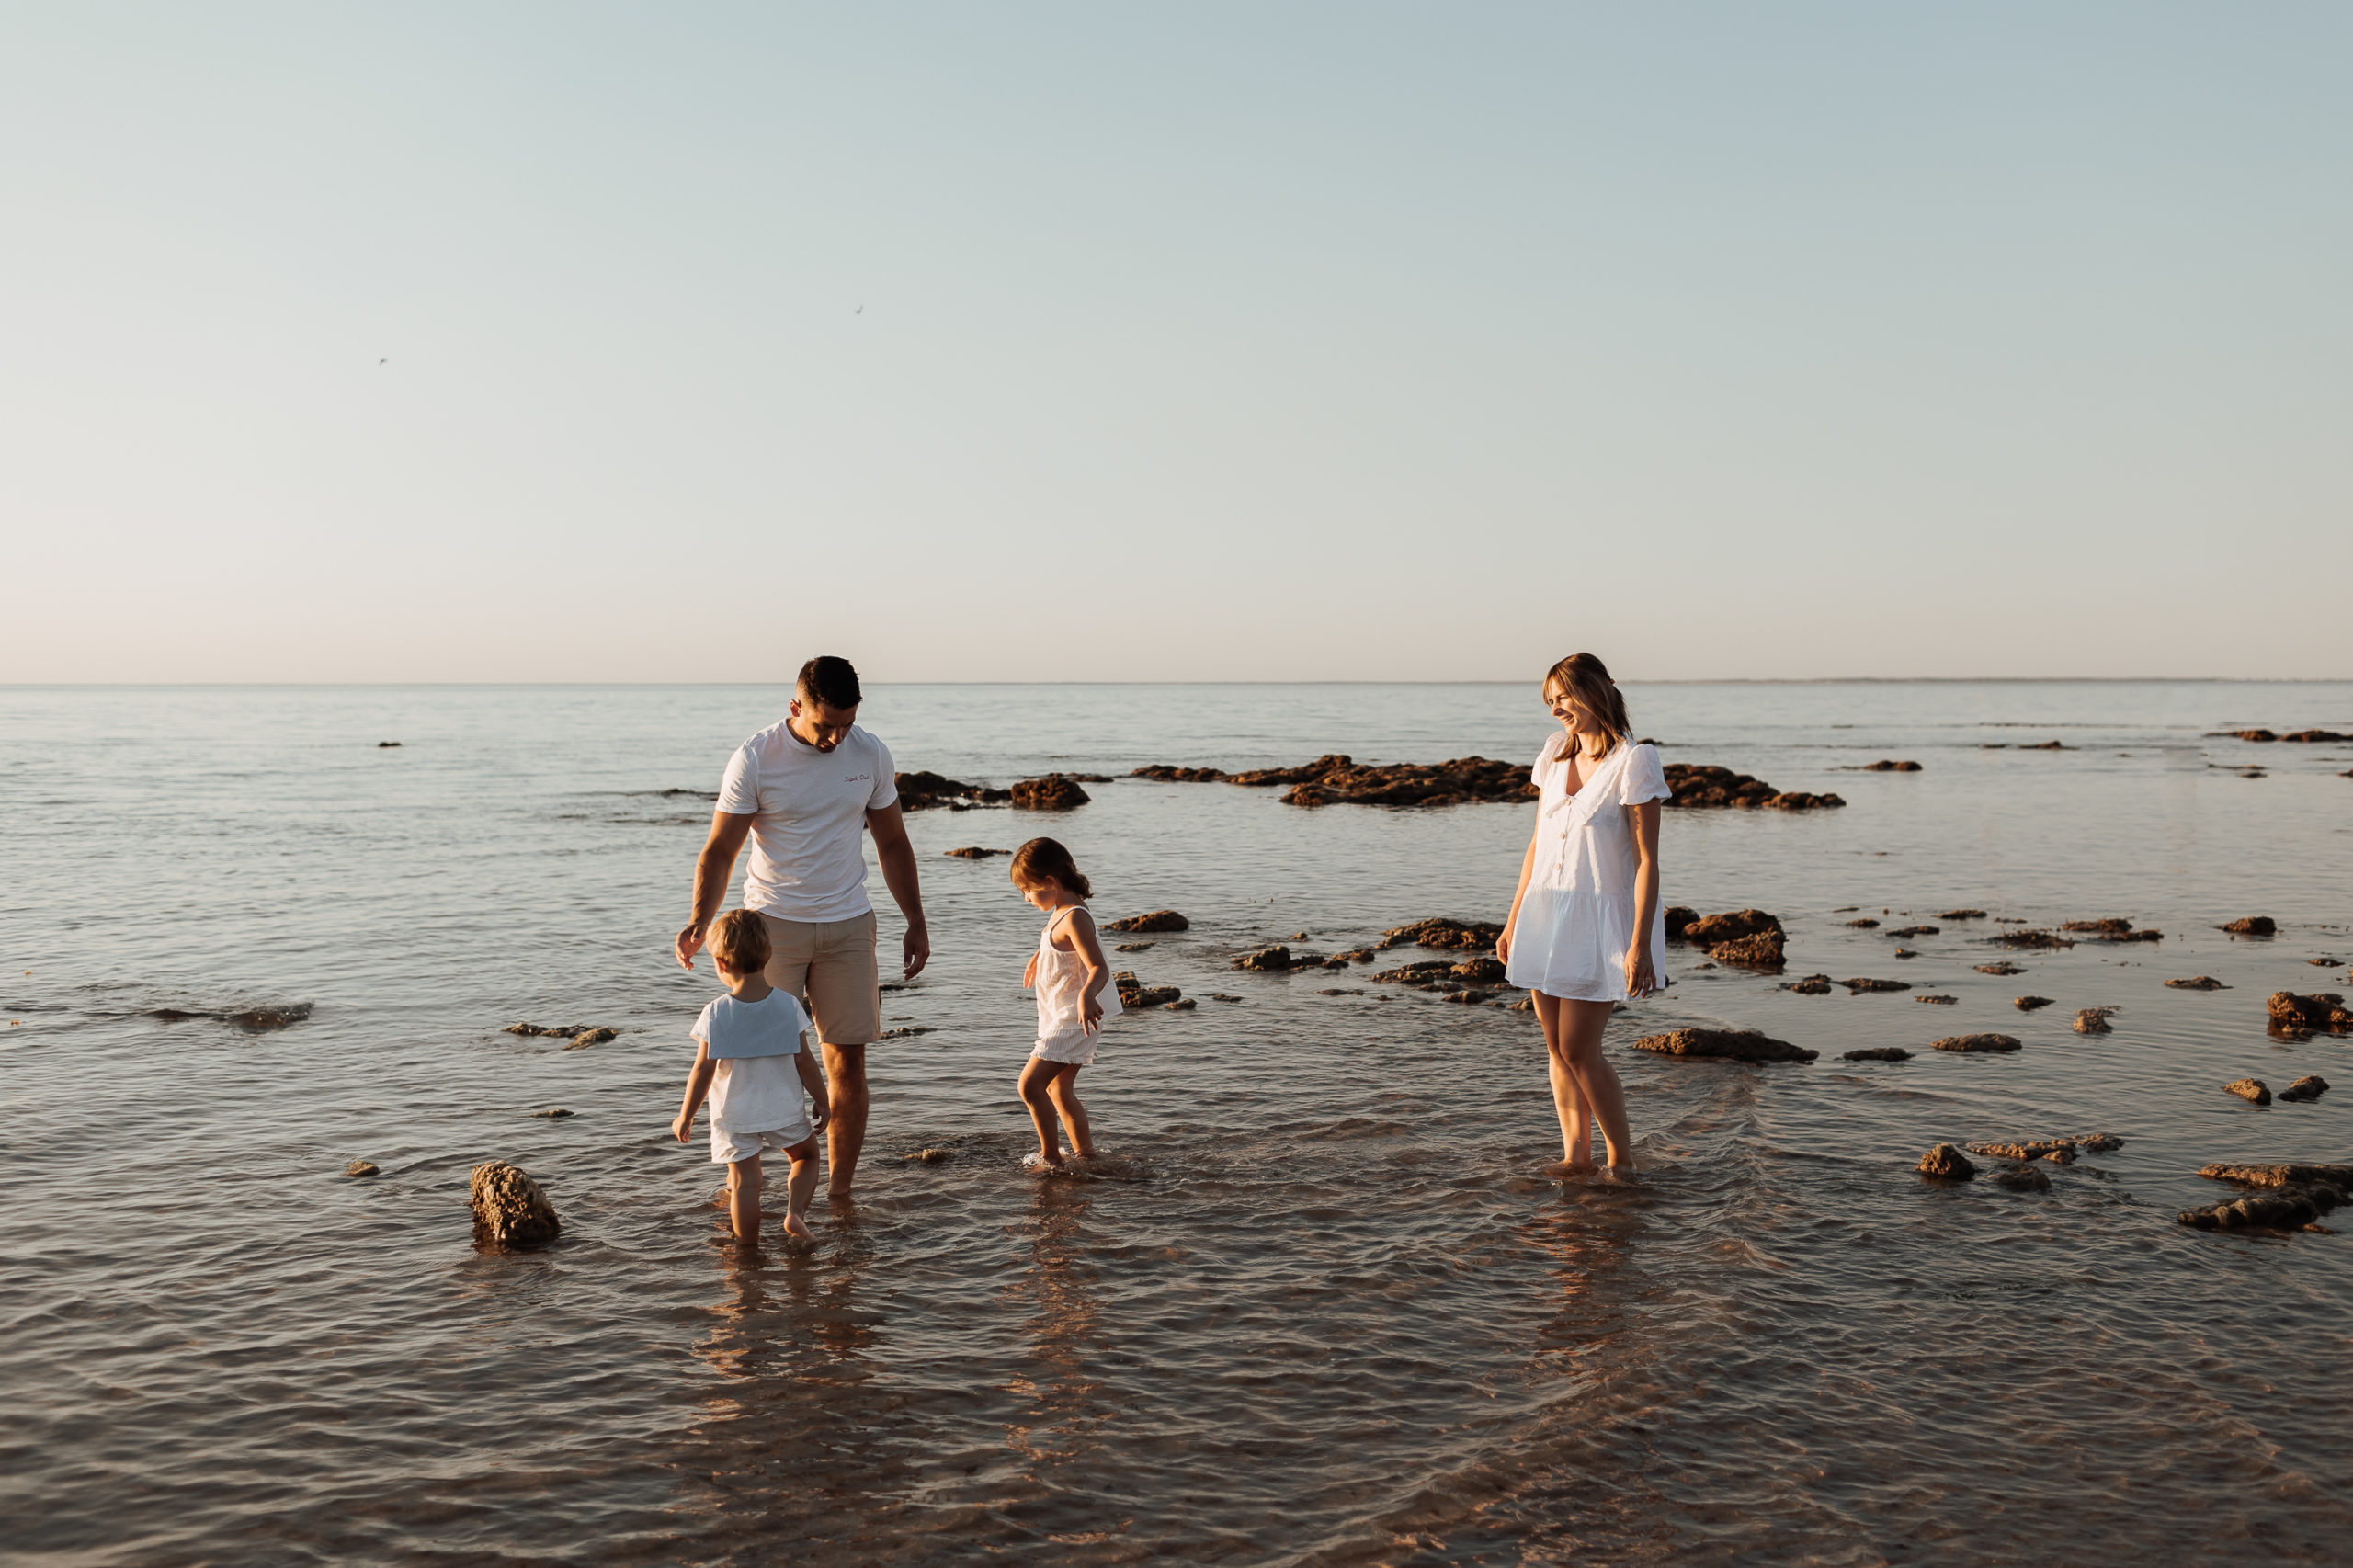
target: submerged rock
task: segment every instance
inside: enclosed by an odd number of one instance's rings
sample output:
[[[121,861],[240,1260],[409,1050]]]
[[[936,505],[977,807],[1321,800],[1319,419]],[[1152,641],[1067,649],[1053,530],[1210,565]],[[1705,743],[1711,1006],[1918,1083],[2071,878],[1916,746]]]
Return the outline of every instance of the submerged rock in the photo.
[[[1785,984],[1780,988],[1802,994],[1814,995],[1826,994],[1832,990],[1836,983],[1826,974],[1816,974],[1807,976],[1794,983]]]
[[[949,1163],[952,1157],[948,1150],[928,1147],[908,1153],[904,1157],[905,1162],[936,1165]]]
[[[2346,1009],[2340,994],[2324,993],[2301,995],[2284,991],[2273,994],[2266,1002],[2271,1032],[2299,1039],[2317,1030],[2341,1034],[2353,1030],[2353,1012]]]
[[[1987,940],[2014,949],[2073,949],[2074,939],[2045,930],[2028,928],[1999,933]]]
[[[1913,990],[1911,983],[1884,980],[1863,978],[1853,978],[1839,983],[1849,990],[1850,995],[1870,993],[1899,993]]]
[[[577,1024],[560,1026],[541,1026],[527,1022],[517,1022],[505,1027],[502,1032],[519,1036],[537,1037],[574,1037],[598,1027]]]
[[[229,1024],[249,1033],[269,1032],[291,1027],[309,1018],[314,1009],[312,1003],[304,1002],[282,1006],[260,1006],[240,1010],[194,1011],[168,1007],[151,1010],[146,1016],[166,1023],[176,1023],[204,1019]]]
[[[1785,962],[1782,934],[1776,929],[1720,943],[1707,949],[1710,957],[1720,963],[1778,971]]]
[[[517,1166],[505,1162],[492,1162],[475,1167],[472,1174],[470,1194],[477,1239],[506,1247],[531,1247],[551,1241],[560,1231],[560,1221],[539,1183]]]
[[[1729,1060],[1749,1062],[1802,1062],[1815,1060],[1819,1052],[1765,1036],[1759,1032],[1684,1028],[1663,1034],[1643,1037],[1634,1042],[1635,1049],[1687,1059]]]
[[[1876,772],[1916,772],[1922,770],[1922,765],[1916,761],[1881,759],[1859,770]]]
[[[1986,916],[1987,912],[1982,909],[1972,908],[1961,908],[1939,912],[1938,918],[1950,921],[1982,919]]]
[[[581,1031],[562,1048],[566,1051],[581,1050],[606,1042],[617,1038],[618,1030],[611,1028],[600,1027]]]
[[[2169,988],[2200,991],[2211,991],[2231,988],[2222,983],[2210,976],[2200,975],[2196,977],[2168,979],[2164,983]]]
[[[1782,935],[1784,927],[1779,917],[1765,911],[1751,908],[1697,918],[1687,924],[1680,938],[1694,945],[1708,947],[1761,934]]]
[[[1933,1146],[1915,1167],[1919,1174],[1935,1180],[1952,1181],[1964,1181],[1972,1179],[1977,1175],[1977,1167],[1951,1144],[1941,1142]]]
[[[536,1117],[552,1119],[569,1119],[575,1114],[568,1108],[559,1107],[546,1108],[531,1113]]]
[[[1898,939],[1906,939],[1915,938],[1922,936],[1940,934],[1940,928],[1935,926],[1916,925],[1889,931],[1886,935]]]
[[[1909,1061],[1913,1053],[1902,1048],[1889,1047],[1861,1049],[1846,1052],[1842,1059],[1852,1062],[1879,1061],[1887,1062]]]
[[[1264,972],[1278,972],[1296,968],[1318,966],[1324,961],[1323,955],[1303,952],[1295,954],[1288,946],[1277,944],[1237,958],[1233,960],[1233,967]]]
[[[1972,966],[1976,972],[1998,976],[2012,976],[2027,972],[2025,967],[2005,960],[1995,963]]]
[[[1965,1146],[1971,1153],[2022,1162],[2040,1160],[2056,1164],[2073,1164],[2076,1158],[2075,1141],[2071,1139],[2004,1142],[1972,1142]]]
[[[1665,779],[1671,791],[1670,806],[1684,808],[1723,808],[1802,810],[1843,807],[1846,802],[1837,794],[1780,791],[1756,778],[1720,767],[1675,763],[1664,765]]]
[[[2252,1078],[2244,1078],[2225,1085],[2225,1091],[2259,1106],[2270,1105],[2272,1096],[2268,1087],[2262,1081]]]
[[[2316,1177],[2295,1183],[2263,1184],[2273,1188],[2198,1209],[2182,1210],[2177,1216],[2178,1223],[2203,1230],[2273,1229],[2287,1230],[2309,1226],[2347,1200],[2342,1181]],[[2347,1167],[2271,1167],[2326,1171]],[[2210,1174],[2218,1167],[2210,1167],[2200,1175]]]
[[[2038,995],[2020,995],[2014,999],[2014,1005],[2019,1011],[2031,1012],[2054,1004],[2054,999]]]
[[[2163,931],[2152,929],[2135,929],[2130,921],[2117,917],[2063,922],[2061,929],[2084,936],[2088,939],[2116,942],[2148,942],[2163,940]]]
[[[1920,994],[1912,998],[1917,1003],[1931,1005],[1951,1006],[1957,1004],[1957,998],[1951,995],[1942,994]]]
[[[1175,910],[1160,910],[1127,917],[1108,923],[1102,929],[1116,933],[1133,934],[1182,932],[1189,929],[1189,920]]]
[[[926,770],[894,773],[894,782],[902,812],[945,807],[956,810],[970,809],[973,805],[1004,803],[1011,798],[1008,790],[956,780]]]
[[[1156,943],[1146,941],[1142,942],[1128,942],[1115,944],[1115,951],[1129,953],[1150,950],[1155,947]]]
[[[2215,927],[2228,934],[2243,936],[2273,936],[2276,932],[2276,923],[2270,916],[2246,916]]]
[[[2329,1087],[2325,1080],[2316,1075],[2307,1075],[2293,1082],[2279,1093],[2279,1099],[2284,1102],[2304,1102],[2315,1100]]]
[[[1012,851],[975,846],[949,849],[943,852],[944,857],[978,859],[997,856],[1010,855]]]
[[[1845,923],[1849,928],[1874,929],[1881,924],[1878,918],[1864,917],[1855,919]]]
[[[1088,803],[1090,797],[1072,777],[1051,772],[1044,777],[1018,781],[1010,788],[1011,803],[1015,809],[1047,812],[1065,812]]]
[[[1995,1173],[1992,1179],[2000,1186],[2012,1190],[2037,1192],[2051,1191],[2051,1182],[2046,1173],[2036,1165],[2021,1165],[2008,1167]],[[2049,749],[2045,748],[2021,748],[2026,749]]]
[[[2197,1174],[2201,1177],[2263,1188],[2325,1183],[2341,1188],[2353,1187],[2353,1165],[2264,1164],[2260,1165],[2217,1163],[2201,1167]]]
[[[375,1176],[380,1174],[379,1166],[364,1160],[354,1160],[347,1168],[345,1175],[351,1178],[363,1178]]]
[[[1113,981],[1122,1008],[1132,1011],[1156,1006],[1165,1006],[1180,999],[1180,989],[1173,986],[1148,986],[1142,984],[1132,971],[1115,971]]]
[[[1378,946],[1381,950],[1409,945],[1441,950],[1455,949],[1492,952],[1503,931],[1499,923],[1466,922],[1439,917],[1431,917],[1387,930]]]
[[[2120,1136],[2110,1133],[2101,1132],[2076,1136],[2071,1141],[2079,1148],[2093,1152],[2110,1152],[2121,1149],[2125,1142]]]
[[[2022,1042],[2015,1037],[1995,1033],[1976,1033],[1945,1038],[1931,1042],[1931,1050],[1966,1053],[2013,1052],[2022,1050]]]
[[[2074,1031],[2085,1035],[2099,1035],[2112,1032],[2108,1018],[2120,1009],[2112,1006],[2095,1006],[2080,1009],[2070,1023]]]

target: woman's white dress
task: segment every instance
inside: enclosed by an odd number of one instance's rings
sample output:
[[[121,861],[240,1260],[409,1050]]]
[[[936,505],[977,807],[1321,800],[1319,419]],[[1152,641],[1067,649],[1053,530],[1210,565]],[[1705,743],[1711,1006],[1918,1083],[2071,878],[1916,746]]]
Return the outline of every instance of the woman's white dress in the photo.
[[[1624,959],[1632,940],[1639,861],[1628,814],[1620,808],[1670,798],[1656,749],[1651,744],[1621,744],[1604,758],[1574,796],[1566,789],[1568,733],[1552,735],[1534,763],[1533,777],[1540,790],[1535,858],[1511,940],[1506,977],[1512,985],[1564,999],[1619,1002],[1628,999]],[[1654,971],[1664,983],[1665,909],[1653,911],[1651,942]]]

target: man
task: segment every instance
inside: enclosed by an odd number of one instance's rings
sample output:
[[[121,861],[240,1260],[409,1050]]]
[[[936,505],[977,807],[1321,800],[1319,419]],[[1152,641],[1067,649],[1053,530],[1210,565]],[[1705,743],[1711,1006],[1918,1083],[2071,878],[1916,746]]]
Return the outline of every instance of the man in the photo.
[[[844,659],[823,655],[801,666],[787,720],[747,740],[728,763],[710,835],[695,867],[692,920],[675,938],[677,961],[690,969],[727,891],[736,858],[748,835],[754,844],[744,903],[758,914],[772,943],[767,983],[803,998],[817,1028],[829,1089],[829,1193],[835,1202],[847,1199],[862,1147],[869,1106],[865,1050],[881,1033],[876,917],[867,894],[861,831],[872,831],[884,881],[906,920],[902,975],[912,980],[930,956],[915,859],[898,803],[892,756],[882,743],[855,723],[862,695],[855,669]]]

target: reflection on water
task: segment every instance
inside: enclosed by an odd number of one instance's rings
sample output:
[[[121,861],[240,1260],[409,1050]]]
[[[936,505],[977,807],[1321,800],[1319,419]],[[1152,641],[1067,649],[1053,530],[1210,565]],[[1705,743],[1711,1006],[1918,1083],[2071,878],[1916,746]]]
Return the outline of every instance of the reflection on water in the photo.
[[[1528,1017],[1330,976],[1237,973],[1234,955],[1276,939],[1338,951],[1426,915],[1496,918],[1528,831],[1519,808],[1303,812],[1229,786],[1111,782],[1054,828],[1096,878],[1105,915],[1175,907],[1193,921],[1131,960],[1202,1003],[1116,1019],[1086,1091],[1124,1179],[1031,1180],[1015,1080],[1035,1017],[1016,983],[1037,930],[1001,871],[939,852],[1019,840],[1011,812],[917,814],[935,964],[885,1008],[914,1034],[874,1047],[872,1136],[855,1211],[816,1207],[810,1253],[727,1241],[708,1162],[662,1133],[709,980],[665,956],[699,827],[620,792],[708,790],[727,748],[775,716],[759,690],[0,693],[0,955],[12,1136],[0,1155],[11,1233],[0,1285],[0,1494],[15,1551],[57,1562],[919,1562],[1023,1552],[1062,1562],[1862,1562],[2047,1559],[2056,1540],[2119,1554],[2332,1560],[2352,1531],[2353,1403],[2325,1369],[2353,1280],[2342,1238],[2199,1236],[2173,1223],[2209,1159],[2345,1158],[2341,1105],[2246,1107],[2220,1085],[2325,1071],[2342,1041],[2271,1040],[2261,998],[2325,984],[2306,959],[2347,956],[2347,748],[2269,746],[2260,780],[2220,727],[2353,728],[2353,687],[1637,687],[1634,718],[1669,754],[1848,798],[1842,812],[1676,814],[1662,840],[1671,901],[1779,914],[1796,972],[1897,976],[1956,1002],[1796,993],[1673,952],[1676,989],[1609,1025],[1645,1175],[1633,1189],[1559,1186],[1535,1173],[1557,1150],[1540,1035]],[[1165,761],[1247,767],[1341,750],[1372,761],[1531,755],[1545,732],[1529,690],[877,688],[866,717],[907,766],[990,780]],[[1985,932],[1958,922],[1906,946],[1845,925],[1853,905],[1921,923],[1961,904],[2034,923],[2122,914],[2165,942],[2020,954],[2020,976],[1984,976]],[[1928,1143],[2097,1130],[2126,1147],[2052,1172],[2050,1194],[1926,1187],[1909,1169]],[[531,1170],[565,1220],[558,1245],[518,1256],[472,1250],[466,1174],[490,1157]],[[1688,1023],[1756,1027],[1824,1053],[1807,1067],[1676,1063],[1632,1051],[1639,1034]],[[593,1018],[622,1033],[583,1051],[497,1032],[516,1017]],[[1988,1028],[2027,1042],[2002,1059],[1927,1051],[1934,1036]],[[2211,927],[2250,913],[2280,921],[2272,942],[2235,943]],[[130,858],[86,835],[93,812],[159,851]],[[2074,1036],[2068,1015],[2118,1005],[2112,1036]],[[107,1091],[104,1159],[92,1156],[91,1085]],[[1842,771],[1884,756],[1922,760],[1918,775]],[[1847,1064],[1843,1051],[1889,1044],[1913,1061]],[[2170,992],[2165,979],[2201,972],[2232,990]]]

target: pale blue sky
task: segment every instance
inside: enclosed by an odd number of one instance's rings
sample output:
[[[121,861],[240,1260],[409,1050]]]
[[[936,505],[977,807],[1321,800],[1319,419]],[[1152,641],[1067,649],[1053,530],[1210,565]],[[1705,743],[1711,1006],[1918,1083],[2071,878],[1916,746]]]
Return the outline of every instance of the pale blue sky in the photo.
[[[2353,500],[2353,11],[2340,5],[938,6],[41,6],[8,0],[0,28],[0,513],[10,605],[0,679],[766,679],[825,649],[879,678],[1530,678],[1561,653],[1590,647],[1629,677],[1969,675],[2353,676],[2353,634],[2338,607]]]

